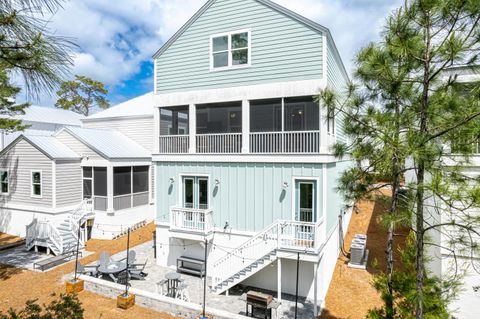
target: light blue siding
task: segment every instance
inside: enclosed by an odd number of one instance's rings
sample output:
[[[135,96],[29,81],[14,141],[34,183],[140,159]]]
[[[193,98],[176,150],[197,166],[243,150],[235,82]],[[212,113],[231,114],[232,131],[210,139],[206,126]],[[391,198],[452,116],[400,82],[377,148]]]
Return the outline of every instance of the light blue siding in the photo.
[[[326,190],[327,197],[327,232],[329,233],[338,223],[339,219],[339,215],[346,210],[346,204],[342,194],[338,189],[338,182],[343,172],[351,166],[353,162],[349,161],[344,161],[327,165],[327,192]]]
[[[322,79],[323,53],[322,34],[301,23],[254,0],[218,0],[195,21],[166,51],[156,59],[156,84],[158,93],[162,93],[237,86],[298,80]],[[244,29],[250,29],[252,38],[252,66],[245,68],[210,72],[210,35],[234,31]]]
[[[167,221],[169,217],[169,209],[173,206],[180,206],[181,175],[209,174],[209,187],[210,202],[214,212],[214,219],[217,227],[223,227],[227,221],[230,226],[237,230],[248,231],[260,231],[278,219],[293,220],[292,200],[294,196],[295,185],[292,185],[294,177],[315,177],[319,179],[317,189],[319,190],[318,217],[324,216],[321,210],[323,200],[322,195],[322,164],[283,164],[261,163],[157,163],[156,193],[157,203],[157,221]],[[283,189],[283,182],[288,182],[288,187]],[[175,181],[172,186],[169,181],[173,177]],[[215,186],[215,179],[220,181],[219,185]]]

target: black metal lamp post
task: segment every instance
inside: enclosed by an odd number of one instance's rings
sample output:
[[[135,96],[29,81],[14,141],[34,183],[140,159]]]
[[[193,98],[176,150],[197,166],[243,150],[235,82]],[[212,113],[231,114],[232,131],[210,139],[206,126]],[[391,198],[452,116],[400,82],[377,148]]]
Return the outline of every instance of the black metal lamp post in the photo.
[[[297,261],[296,278],[296,285],[295,302],[295,314],[294,318],[297,319],[298,300],[298,291],[299,273],[300,255],[299,251],[298,253],[297,251]]]
[[[81,220],[79,220],[78,230],[77,235],[76,255],[75,262],[75,267],[74,282],[78,281],[77,280],[78,268],[78,264],[79,246],[80,241],[81,227]]]
[[[206,319],[207,318],[205,313],[206,303],[206,297],[207,279],[207,260],[208,242],[206,238],[205,240],[205,261],[204,265],[205,269],[204,278],[204,289],[203,300],[203,304],[202,319]]]
[[[129,255],[130,237],[130,227],[128,228],[127,239],[127,248],[126,267],[126,271],[125,269],[126,274],[125,287],[125,291],[124,296],[127,297],[128,295],[129,277],[128,269],[129,265]]]

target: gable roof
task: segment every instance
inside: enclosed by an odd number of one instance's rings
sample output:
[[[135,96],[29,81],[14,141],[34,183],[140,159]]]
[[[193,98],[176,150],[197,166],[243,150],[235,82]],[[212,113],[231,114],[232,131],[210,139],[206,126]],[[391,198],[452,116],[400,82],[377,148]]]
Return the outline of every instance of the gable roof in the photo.
[[[94,114],[90,116],[83,119],[82,121],[86,121],[93,120],[114,118],[125,117],[132,117],[149,116],[153,117],[153,113],[154,109],[153,104],[153,92],[149,92],[149,93],[139,96],[116,105],[105,110]]]
[[[106,129],[94,129],[74,127],[66,127],[55,133],[55,136],[63,131],[67,131],[78,140],[102,156],[108,159],[140,159],[151,158],[151,153],[135,142],[121,133],[117,131]]]
[[[81,156],[76,153],[65,145],[52,136],[39,136],[27,135],[21,134],[6,147],[0,152],[0,156],[4,155],[7,152],[19,142],[22,140],[26,141],[37,149],[49,158],[53,160],[72,160],[76,159],[80,160]]]
[[[307,18],[284,7],[270,0],[253,0],[268,7],[294,20],[295,20],[316,31],[327,35],[328,41],[331,41],[334,49],[334,53],[340,62],[342,71],[347,78],[349,77],[332,36],[330,30],[314,21]],[[209,9],[217,0],[208,0],[175,34],[152,56],[155,59],[162,55],[187,29],[197,21],[199,17]]]
[[[12,116],[12,118],[24,121],[57,124],[75,126],[81,126],[81,119],[85,118],[83,115],[70,111],[63,109],[32,105],[25,109],[25,114]]]

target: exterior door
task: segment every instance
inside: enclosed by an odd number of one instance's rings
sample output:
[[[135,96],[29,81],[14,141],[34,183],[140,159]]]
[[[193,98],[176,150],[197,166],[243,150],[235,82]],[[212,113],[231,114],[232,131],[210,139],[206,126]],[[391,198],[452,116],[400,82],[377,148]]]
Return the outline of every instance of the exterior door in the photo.
[[[197,210],[205,210],[209,208],[208,197],[208,178],[204,177],[185,177],[183,180],[183,207],[185,208]],[[205,215],[201,212],[197,212],[193,211],[185,211],[183,221],[184,227],[192,229],[204,229],[205,223]]]
[[[296,207],[295,220],[301,222],[307,222],[316,223],[316,181],[297,181],[296,186],[297,195],[296,198]]]

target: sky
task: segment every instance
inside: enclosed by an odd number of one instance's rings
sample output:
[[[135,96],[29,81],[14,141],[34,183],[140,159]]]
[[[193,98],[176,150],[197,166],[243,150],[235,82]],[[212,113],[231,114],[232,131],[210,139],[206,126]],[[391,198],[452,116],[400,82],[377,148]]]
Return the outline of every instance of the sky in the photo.
[[[78,46],[74,53],[74,64],[71,74],[85,75],[105,83],[109,90],[108,98],[113,105],[153,90],[153,72],[152,55],[208,0],[71,0],[50,17],[46,17],[50,22],[50,30],[56,34],[71,38]],[[352,71],[354,55],[369,42],[377,40],[388,14],[401,4],[403,0],[272,0],[330,29],[348,72]],[[55,94],[42,94],[38,99],[30,102],[39,105],[52,106],[56,99]],[[19,96],[18,100],[25,100],[25,96]]]

